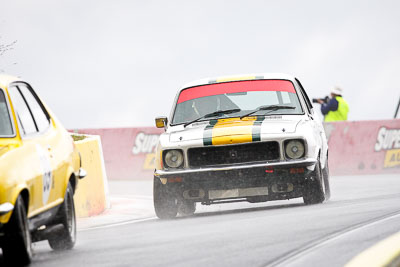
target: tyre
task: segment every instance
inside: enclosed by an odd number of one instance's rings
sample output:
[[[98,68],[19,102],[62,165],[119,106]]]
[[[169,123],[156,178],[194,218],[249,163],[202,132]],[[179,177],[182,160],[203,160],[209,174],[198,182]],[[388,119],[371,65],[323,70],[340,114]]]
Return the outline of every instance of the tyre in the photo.
[[[311,179],[307,179],[304,187],[303,196],[303,200],[306,205],[316,204],[321,203],[325,200],[325,188],[323,175],[322,173],[320,161],[318,160],[314,171],[312,175]]]
[[[62,230],[51,236],[49,236],[48,240],[50,247],[54,250],[65,250],[73,248],[75,244],[76,240],[76,220],[74,203],[73,196],[73,189],[70,183],[68,183],[67,189],[65,194],[64,201],[59,210],[57,216],[57,223],[61,223],[63,226]]]
[[[192,201],[185,200],[181,203],[180,204],[178,209],[178,213],[183,216],[190,216],[194,214],[196,210],[196,202]]]
[[[32,256],[32,242],[31,235],[29,229],[26,208],[23,199],[19,195],[15,204],[14,209],[9,222],[7,223],[5,231],[5,241],[2,247],[5,262],[11,266],[23,266],[27,265],[31,262]]]
[[[322,173],[324,181],[325,191],[325,200],[329,200],[331,195],[330,189],[329,174],[328,158],[327,157],[325,168],[323,168]]]
[[[159,178],[155,177],[154,176],[153,191],[153,197],[155,212],[158,218],[163,219],[170,219],[175,218],[178,212],[178,205],[176,197],[170,192],[168,192],[167,187],[167,186],[162,184]]]

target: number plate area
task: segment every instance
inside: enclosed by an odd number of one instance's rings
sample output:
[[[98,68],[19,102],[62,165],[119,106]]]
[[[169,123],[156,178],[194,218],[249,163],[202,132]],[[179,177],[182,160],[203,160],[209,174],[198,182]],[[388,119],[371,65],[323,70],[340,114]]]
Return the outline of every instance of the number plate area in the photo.
[[[256,187],[252,188],[243,188],[224,190],[209,190],[209,199],[211,200],[218,199],[235,198],[244,197],[257,196],[268,195],[268,187]]]

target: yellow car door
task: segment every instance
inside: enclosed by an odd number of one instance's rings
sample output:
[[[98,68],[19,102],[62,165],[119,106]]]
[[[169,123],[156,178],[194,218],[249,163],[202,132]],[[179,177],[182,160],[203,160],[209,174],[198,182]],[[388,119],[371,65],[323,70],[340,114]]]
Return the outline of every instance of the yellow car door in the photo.
[[[18,126],[22,141],[23,147],[25,147],[26,152],[35,156],[37,160],[33,160],[39,166],[31,167],[31,171],[36,170],[33,174],[27,175],[26,179],[29,179],[28,183],[32,191],[32,196],[30,199],[30,206],[28,218],[59,204],[63,201],[64,187],[60,186],[55,186],[56,181],[54,173],[58,173],[57,164],[52,151],[53,147],[57,145],[57,132],[50,117],[44,108],[40,101],[27,84],[23,83],[17,83],[8,89],[9,91],[18,122]]]

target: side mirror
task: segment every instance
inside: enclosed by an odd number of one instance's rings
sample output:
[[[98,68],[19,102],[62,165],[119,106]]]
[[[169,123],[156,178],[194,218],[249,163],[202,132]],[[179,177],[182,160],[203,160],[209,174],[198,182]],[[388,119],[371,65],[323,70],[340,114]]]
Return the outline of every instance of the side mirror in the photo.
[[[155,120],[156,126],[158,128],[165,128],[168,122],[168,121],[167,117],[163,117],[165,116],[161,117],[157,117]]]

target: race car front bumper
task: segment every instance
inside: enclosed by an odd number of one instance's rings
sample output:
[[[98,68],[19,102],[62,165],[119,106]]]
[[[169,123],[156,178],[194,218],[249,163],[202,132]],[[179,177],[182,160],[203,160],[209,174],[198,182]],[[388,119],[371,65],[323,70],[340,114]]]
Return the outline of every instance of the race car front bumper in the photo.
[[[179,198],[210,204],[219,201],[229,199],[233,201],[244,198],[248,200],[257,202],[255,198],[261,197],[267,200],[286,199],[300,197],[302,193],[303,186],[307,177],[310,177],[317,161],[313,159],[306,159],[281,162],[267,163],[261,163],[208,168],[169,171],[163,170],[159,170],[155,172],[155,178],[160,180],[167,190]]]
[[[286,161],[274,162],[259,163],[245,164],[226,166],[218,167],[212,167],[193,169],[184,169],[162,170],[155,170],[155,176],[164,177],[180,175],[195,174],[211,172],[227,171],[234,170],[239,170],[255,168],[261,168],[265,167],[266,168],[270,167],[283,168],[308,167],[314,166],[318,162],[314,159],[308,158],[307,159]]]

